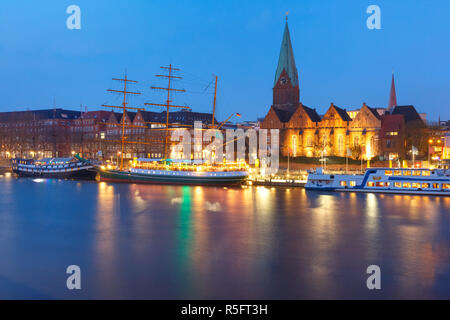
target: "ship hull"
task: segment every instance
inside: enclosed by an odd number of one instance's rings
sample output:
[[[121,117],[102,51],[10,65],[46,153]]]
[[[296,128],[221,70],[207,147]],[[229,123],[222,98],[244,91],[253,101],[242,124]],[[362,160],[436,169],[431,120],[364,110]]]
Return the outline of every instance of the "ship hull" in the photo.
[[[196,176],[188,176],[180,174],[179,175],[159,174],[147,174],[132,172],[128,172],[112,170],[101,170],[99,173],[99,180],[106,182],[132,183],[147,184],[185,185],[221,186],[238,186],[245,182],[247,175],[241,174],[242,175],[212,176],[210,177],[202,175]]]
[[[55,172],[33,171],[13,170],[14,173],[19,177],[37,178],[52,179],[56,179],[79,180],[95,180],[97,173],[97,171],[93,168],[89,169],[84,169],[76,170],[68,172]]]
[[[406,195],[417,195],[440,196],[450,196],[450,191],[435,191],[413,190],[405,190],[407,191],[399,190],[387,189],[379,190],[371,188],[364,189],[360,188],[346,188],[348,189],[340,188],[323,188],[305,187],[306,190],[311,191],[339,192],[344,192],[367,193],[391,194]]]
[[[418,169],[396,168],[398,169],[386,168],[375,168],[368,169],[364,175],[332,174],[324,174],[323,171],[310,173],[305,188],[306,190],[317,191],[326,191],[368,193],[393,194],[416,195],[441,196],[450,196],[450,175],[444,170]]]

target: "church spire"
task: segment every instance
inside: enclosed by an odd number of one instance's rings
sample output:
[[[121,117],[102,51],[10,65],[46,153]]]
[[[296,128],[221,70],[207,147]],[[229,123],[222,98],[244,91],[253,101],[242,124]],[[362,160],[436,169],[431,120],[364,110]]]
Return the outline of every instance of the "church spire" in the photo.
[[[287,17],[286,15],[286,21],[282,43],[280,51],[279,59],[274,82],[274,88],[279,80],[284,69],[285,70],[290,80],[292,85],[295,87],[299,85],[297,68],[296,67],[289,30],[288,26]]]
[[[396,94],[394,76],[394,72],[392,75],[392,79],[390,93],[390,97],[389,101],[388,110],[389,112],[393,112],[392,111],[397,104]]]

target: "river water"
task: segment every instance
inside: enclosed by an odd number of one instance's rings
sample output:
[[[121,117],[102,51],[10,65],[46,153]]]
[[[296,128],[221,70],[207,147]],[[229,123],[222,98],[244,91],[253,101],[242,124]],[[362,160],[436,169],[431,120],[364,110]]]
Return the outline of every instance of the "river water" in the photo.
[[[296,299],[311,299],[450,298],[450,198],[414,196],[308,192],[303,189],[275,189],[260,187],[238,188],[157,186],[50,180],[17,179],[3,176],[0,180],[0,299]],[[66,268],[70,265],[78,265],[81,270],[81,290],[68,290]],[[368,290],[366,268],[377,264],[381,270],[381,290]]]

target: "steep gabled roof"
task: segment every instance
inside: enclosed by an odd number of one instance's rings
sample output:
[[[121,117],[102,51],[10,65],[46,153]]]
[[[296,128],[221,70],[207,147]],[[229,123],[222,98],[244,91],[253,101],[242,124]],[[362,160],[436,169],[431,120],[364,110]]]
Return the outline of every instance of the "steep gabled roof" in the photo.
[[[296,109],[292,108],[285,108],[272,106],[272,108],[281,122],[288,122],[294,113]]]
[[[283,71],[285,69],[289,77],[293,86],[295,87],[299,85],[298,78],[298,74],[295,62],[289,30],[287,20],[286,23],[279,57],[278,64],[275,76],[274,85],[275,86],[279,79]]]
[[[122,113],[114,112],[115,111],[110,111],[110,115],[108,121],[114,116],[115,120],[119,123],[120,123],[122,117]]]
[[[129,118],[131,124],[133,122],[135,117],[137,113],[137,112],[126,111],[127,115],[128,119]],[[116,113],[115,111],[114,115],[115,113],[118,123],[121,123],[122,121],[123,114],[122,112]]]
[[[373,108],[369,107],[368,108],[375,117],[379,120],[381,119],[381,116],[377,110]]]
[[[308,107],[302,104],[302,106],[307,114],[311,120],[311,121],[315,122],[319,122],[321,121],[321,117],[319,115],[316,111],[317,110]]]
[[[133,122],[135,117],[137,114],[137,112],[135,112],[127,111],[127,115],[130,120],[130,122]]]
[[[381,117],[377,110],[377,109],[369,107],[370,106],[364,105],[367,106],[368,110],[379,120],[381,120]]]
[[[345,109],[343,109],[333,104],[332,103],[332,108],[333,106],[343,121],[352,121],[352,120]]]
[[[420,121],[424,122],[416,110],[414,106],[410,105],[406,105],[408,106],[396,106],[392,112],[393,115],[398,114],[400,114],[404,116],[406,124],[407,123],[409,122]]]

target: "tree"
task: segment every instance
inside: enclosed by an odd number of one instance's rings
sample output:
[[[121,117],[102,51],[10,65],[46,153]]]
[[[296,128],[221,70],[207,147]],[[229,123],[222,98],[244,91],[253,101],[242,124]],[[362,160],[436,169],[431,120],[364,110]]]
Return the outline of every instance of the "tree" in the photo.
[[[362,146],[360,145],[353,145],[351,149],[352,154],[352,158],[356,160],[360,160],[362,156]]]

